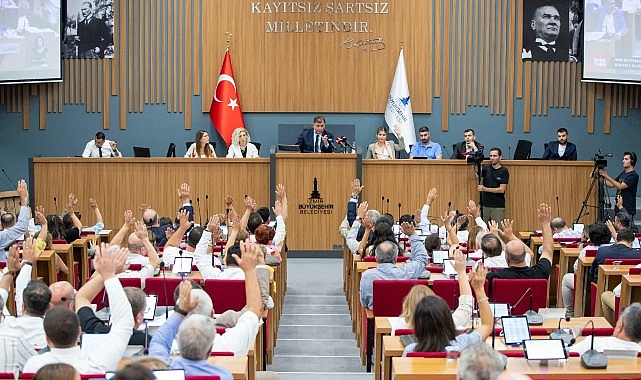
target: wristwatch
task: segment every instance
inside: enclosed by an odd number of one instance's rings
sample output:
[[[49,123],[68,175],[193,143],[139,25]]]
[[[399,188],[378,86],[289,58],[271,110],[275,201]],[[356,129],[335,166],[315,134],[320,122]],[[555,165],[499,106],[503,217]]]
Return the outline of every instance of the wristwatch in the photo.
[[[188,313],[187,311],[180,309],[178,305],[175,305],[174,309],[174,313],[175,312],[183,316],[183,317],[187,315]]]

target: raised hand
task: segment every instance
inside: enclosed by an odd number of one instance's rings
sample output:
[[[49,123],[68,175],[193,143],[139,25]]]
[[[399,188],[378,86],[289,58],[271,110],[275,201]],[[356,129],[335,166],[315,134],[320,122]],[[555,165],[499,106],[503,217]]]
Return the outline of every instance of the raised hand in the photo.
[[[550,223],[551,219],[551,210],[550,206],[544,203],[541,203],[538,208],[537,211],[538,218],[541,223]]]
[[[17,186],[17,191],[19,195],[22,207],[23,206],[27,206],[28,204],[28,198],[29,196],[27,186],[25,181],[23,180],[19,180]]]
[[[185,280],[180,283],[179,288],[179,294],[178,307],[182,310],[188,313],[195,308],[198,304],[198,298],[191,299],[191,294],[192,286],[190,280]]]
[[[362,201],[357,210],[357,217],[364,219],[368,210],[368,204],[365,200],[363,203]]]
[[[283,207],[283,206],[281,202],[282,201],[276,200],[273,208],[272,209],[276,217],[282,215]]]
[[[468,202],[467,211],[468,209],[468,214],[472,216],[473,218],[477,218],[480,217],[480,211],[477,206],[475,202],[473,200],[469,200]]]
[[[130,228],[134,226],[135,221],[132,210],[125,210],[125,211],[123,215],[124,219],[124,223]]]
[[[365,186],[361,186],[361,183],[359,178],[355,179],[351,182],[351,192],[352,196],[358,196],[361,192],[364,187]]]
[[[415,227],[413,223],[411,223],[403,222],[400,226],[401,232],[406,235],[408,236],[416,234],[415,233]]]
[[[257,205],[255,201],[255,200],[248,196],[245,196],[244,201],[245,207],[246,209],[251,211],[255,211]]]
[[[239,257],[235,254],[232,255],[238,264],[238,266],[246,272],[253,270],[256,266],[258,262],[258,258],[260,250],[257,245],[252,243],[248,241],[241,241],[240,243],[241,257]]]
[[[226,196],[224,199],[225,205],[227,209],[228,209],[232,208],[234,199],[232,196]]]
[[[98,206],[97,201],[93,198],[89,198],[89,204],[91,208],[95,210],[95,209],[99,207]]]
[[[141,220],[135,222],[135,231],[136,237],[142,241],[149,238],[148,232],[146,226]]]
[[[426,202],[424,202],[428,205],[432,205],[431,204],[438,196],[438,192],[437,188],[434,187],[430,189],[426,197]]]
[[[513,234],[513,221],[508,219],[504,219],[502,222],[502,227],[503,231],[506,236],[512,236]]]
[[[186,183],[182,183],[179,189],[175,189],[177,190],[177,194],[182,203],[188,202],[190,198],[190,185]]]
[[[277,199],[282,202],[286,197],[286,193],[285,186],[281,184],[277,184],[276,188],[275,193]]]

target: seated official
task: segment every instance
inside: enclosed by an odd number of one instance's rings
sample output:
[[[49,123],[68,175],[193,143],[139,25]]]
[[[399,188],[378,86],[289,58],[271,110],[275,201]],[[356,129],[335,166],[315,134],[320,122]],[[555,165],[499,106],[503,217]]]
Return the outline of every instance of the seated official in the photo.
[[[456,330],[448,304],[441,297],[436,295],[424,297],[417,305],[414,315],[414,332],[417,342],[406,346],[402,356],[406,356],[410,352],[439,352],[450,350],[460,352],[469,346],[476,344],[482,344],[491,333],[494,327],[494,318],[489,304],[489,300],[485,293],[484,284],[487,271],[481,264],[478,270],[469,273],[471,285],[476,295],[481,320],[481,324],[477,329],[457,335]],[[465,270],[465,258],[459,249],[455,254],[455,260],[458,266],[457,273],[459,277],[464,277],[466,282],[468,275]]]
[[[303,153],[311,153],[315,152],[320,153],[333,153],[332,142],[333,144],[334,137],[332,133],[326,130],[325,118],[321,115],[314,117],[313,125],[313,129],[304,129],[299,136],[296,145],[298,145]]]
[[[78,345],[78,339],[80,335],[80,324],[77,315],[69,309],[58,307],[50,309],[45,316],[43,323],[50,351],[29,359],[24,368],[24,373],[33,373],[45,365],[60,362],[72,365],[79,373],[102,373],[115,370],[125,351],[134,326],[132,310],[121,284],[115,276],[116,268],[124,265],[127,253],[126,249],[112,250],[110,245],[103,243],[96,251],[94,262],[94,267],[104,281],[105,289],[109,298],[112,317],[112,325],[109,333],[105,334],[103,342],[100,346],[82,351]]]
[[[184,157],[189,158],[215,158],[216,154],[212,146],[209,141],[210,141],[209,133],[204,130],[199,130],[196,135],[196,139],[194,143],[191,144],[184,156]]]
[[[397,152],[405,149],[404,137],[401,135],[401,131],[399,127],[395,125],[394,128],[394,132],[398,139],[399,143],[397,144],[390,140],[387,140],[388,133],[386,127],[379,127],[376,131],[376,141],[368,146],[368,147],[365,159],[395,159],[396,153]]]
[[[86,145],[82,154],[82,157],[87,158],[110,157],[114,157],[123,158],[120,152],[117,148],[117,144],[115,141],[107,140],[103,132],[97,132],[94,139],[89,141]]]
[[[577,161],[577,154],[576,145],[572,143],[567,141],[568,133],[567,128],[559,128],[557,131],[557,141],[553,141],[549,142],[541,159],[548,160],[556,160]]]
[[[528,267],[526,263],[526,251],[525,246],[521,241],[511,240],[506,244],[505,251],[508,268],[498,270],[488,273],[487,277],[489,284],[489,290],[492,291],[492,283],[494,278],[518,279],[537,278],[543,278],[548,279],[550,275],[552,266],[554,243],[550,223],[551,218],[550,213],[550,207],[546,204],[540,204],[537,211],[539,220],[541,222],[543,234],[543,249],[541,257],[535,266]]]
[[[384,241],[374,248],[377,263],[377,267],[368,270],[363,273],[360,283],[360,301],[362,306],[371,309],[373,306],[373,280],[417,279],[424,270],[428,261],[428,257],[422,241],[415,232],[415,227],[408,223],[401,223],[401,232],[408,235],[411,248],[411,259],[403,265],[398,267],[395,265],[399,250],[397,241]]]
[[[154,238],[154,242],[156,246],[163,246],[167,243],[166,231],[172,228],[171,224],[160,225],[160,220],[157,211],[147,206],[149,205],[143,205],[146,206],[143,211],[142,218],[144,222],[147,227],[153,234]],[[192,213],[193,215],[193,208]]]
[[[245,287],[247,303],[247,310],[239,319],[235,327],[229,329],[222,335],[216,335],[216,326],[214,320],[204,315],[186,315],[201,302],[191,299],[191,285],[187,280],[180,284],[180,297],[174,312],[167,321],[156,333],[150,345],[149,355],[163,358],[173,369],[185,369],[186,375],[201,375],[212,374],[219,375],[225,379],[231,379],[231,372],[221,367],[211,365],[207,360],[211,351],[230,351],[239,356],[246,355],[254,340],[258,331],[261,308],[261,300],[256,269],[258,259],[259,249],[255,244],[241,242],[242,257],[235,255],[236,260],[245,272]],[[172,341],[176,335],[181,356],[172,360],[169,355]]]
[[[227,152],[226,158],[258,158],[259,154],[258,150],[256,146],[250,142],[251,140],[249,133],[245,128],[236,128],[232,134],[232,142],[228,149],[228,154]]]
[[[430,129],[426,126],[422,126],[418,132],[420,141],[413,145],[410,151],[410,159],[417,157],[425,157],[428,159],[442,159],[442,150],[441,145],[437,143],[430,140]]]
[[[473,129],[466,129],[464,132],[464,141],[455,144],[453,150],[452,154],[451,159],[466,159],[468,154],[476,152],[480,150],[482,151],[483,147],[479,142],[475,140],[475,133]]]
[[[575,352],[582,354],[591,349],[592,339],[594,339],[594,350],[602,352],[606,349],[627,350],[633,350],[641,352],[641,303],[635,302],[630,305],[625,309],[616,323],[613,336],[609,337],[587,337],[582,341],[568,348],[570,352]]]

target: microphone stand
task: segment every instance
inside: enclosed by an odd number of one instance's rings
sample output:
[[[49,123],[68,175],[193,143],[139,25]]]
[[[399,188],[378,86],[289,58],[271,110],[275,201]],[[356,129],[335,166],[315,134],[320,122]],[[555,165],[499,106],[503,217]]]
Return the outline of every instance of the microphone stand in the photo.
[[[590,349],[581,355],[581,364],[584,368],[589,369],[603,369],[607,368],[608,362],[608,357],[604,354],[595,350],[594,349],[595,330],[594,323],[591,319],[585,324],[586,328],[588,324],[592,324],[591,339],[591,344]]]
[[[168,318],[168,301],[166,283],[165,269],[164,265],[164,261],[161,261],[160,264],[161,270],[163,277],[163,286],[165,301],[165,315],[166,321]]]
[[[543,317],[537,312],[533,310],[533,293],[530,287],[530,295],[529,310],[525,313],[523,314],[527,317],[528,323],[529,325],[538,326],[542,325],[543,323]]]

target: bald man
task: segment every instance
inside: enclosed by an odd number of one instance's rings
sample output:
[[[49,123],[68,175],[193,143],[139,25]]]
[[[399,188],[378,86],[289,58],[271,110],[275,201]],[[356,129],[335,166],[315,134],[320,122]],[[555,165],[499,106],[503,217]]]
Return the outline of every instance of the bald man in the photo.
[[[166,244],[167,240],[165,233],[166,230],[172,227],[172,226],[168,224],[160,226],[160,219],[156,210],[150,208],[146,208],[143,212],[142,217],[145,224],[149,230],[151,230],[154,236],[156,246],[163,246]]]
[[[50,307],[62,306],[70,310],[74,310],[74,303],[76,291],[70,283],[66,281],[57,281],[59,282],[52,283],[49,287],[52,294],[50,303]]]

